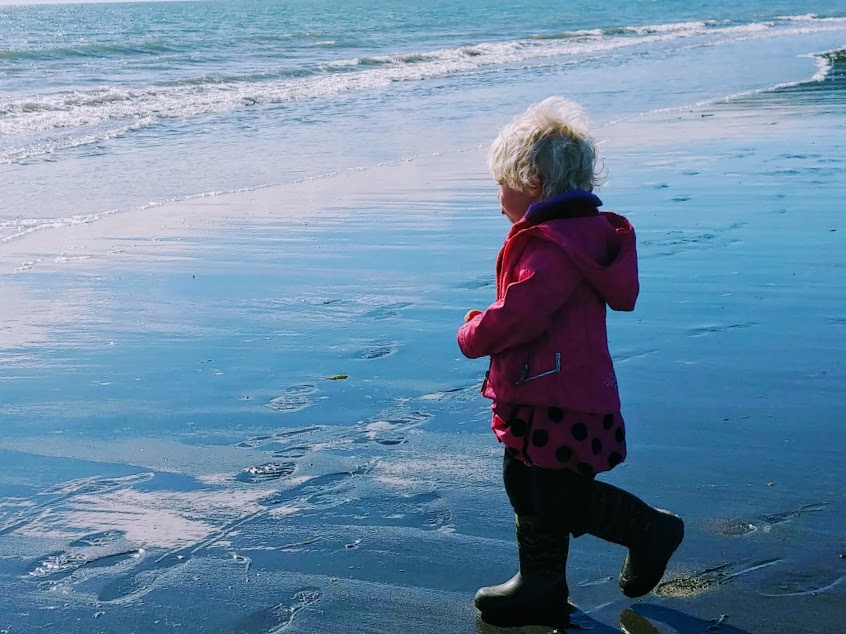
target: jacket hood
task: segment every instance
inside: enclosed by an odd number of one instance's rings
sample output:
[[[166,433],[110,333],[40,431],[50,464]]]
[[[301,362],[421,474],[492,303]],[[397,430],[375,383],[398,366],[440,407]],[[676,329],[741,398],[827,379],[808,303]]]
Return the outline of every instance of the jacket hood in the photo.
[[[530,206],[523,218],[512,226],[508,239],[524,234],[528,237],[539,237],[559,244],[589,283],[613,310],[633,311],[639,290],[635,232],[628,220],[621,215],[597,210],[603,202],[591,192],[576,190],[559,195]]]

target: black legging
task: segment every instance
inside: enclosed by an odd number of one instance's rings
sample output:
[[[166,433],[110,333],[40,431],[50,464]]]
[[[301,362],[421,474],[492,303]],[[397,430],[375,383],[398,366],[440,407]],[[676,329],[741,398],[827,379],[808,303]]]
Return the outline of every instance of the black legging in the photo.
[[[593,485],[593,478],[584,476],[566,469],[554,470],[527,465],[506,450],[503,461],[503,478],[507,494],[516,515],[534,515],[549,519],[562,526],[576,537],[585,533],[588,525]]]

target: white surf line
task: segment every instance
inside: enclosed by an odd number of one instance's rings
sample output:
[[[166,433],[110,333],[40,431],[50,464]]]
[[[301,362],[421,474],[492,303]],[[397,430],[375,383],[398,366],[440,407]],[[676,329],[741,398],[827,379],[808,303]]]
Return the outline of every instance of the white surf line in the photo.
[[[609,128],[624,122],[641,119],[660,114],[668,114],[702,108],[720,103],[728,103],[751,96],[813,82],[820,83],[828,77],[833,65],[825,56],[846,49],[846,43],[843,46],[823,51],[807,53],[799,56],[805,58],[815,58],[818,67],[816,72],[809,79],[778,83],[771,86],[743,91],[725,96],[712,98],[682,105],[656,109],[619,118],[601,125],[597,129]]]
[[[703,22],[639,26],[602,31],[597,37],[587,35],[573,38],[543,39],[522,38],[509,40],[477,42],[432,51],[358,57],[319,63],[315,73],[305,78],[286,77],[282,80],[258,81],[235,87],[228,83],[218,86],[179,85],[175,86],[147,85],[132,87],[106,85],[88,89],[33,96],[0,102],[0,111],[5,117],[0,122],[0,134],[11,135],[68,128],[130,118],[149,126],[163,119],[192,117],[201,114],[229,112],[258,104],[294,102],[389,86],[398,81],[437,79],[457,74],[471,73],[485,67],[524,62],[532,59],[601,52],[652,43],[694,37],[707,32],[710,27]],[[717,28],[713,33],[728,32],[769,31],[775,27],[773,22]],[[335,70],[355,68],[353,73],[331,73]]]
[[[21,147],[16,147],[0,152],[0,165],[14,164],[22,160],[42,156],[55,154],[55,153],[106,141],[114,140],[153,124],[155,121],[153,117],[143,117],[134,123],[97,134],[92,134],[58,140],[46,139],[40,142]]]
[[[333,171],[277,183],[265,184],[228,190],[216,190],[157,200],[140,206],[119,208],[106,211],[47,220],[40,224],[37,219],[26,219],[17,221],[28,228],[7,236],[0,237],[0,248],[4,244],[23,237],[37,231],[92,223],[107,216],[144,210],[169,204],[214,197],[258,191],[269,188],[287,186],[336,177],[340,174],[348,174],[369,170],[365,165],[346,168],[343,172]],[[829,74],[833,65],[825,56],[846,49],[845,45],[823,51],[806,53],[800,57],[816,58],[818,66],[817,72],[807,80],[780,83],[772,86],[744,91],[730,95],[703,100],[689,104],[651,110],[622,117],[597,126],[598,130],[610,128],[618,124],[659,114],[667,114],[701,108],[719,103],[727,103],[753,95],[812,82],[822,82]],[[470,147],[451,151],[424,153],[417,154],[390,161],[376,163],[374,167],[396,166],[416,160],[481,150],[487,145],[482,143]],[[0,227],[13,227],[15,221],[0,222]],[[24,270],[29,270],[33,266],[27,266]],[[717,44],[731,43],[728,41]]]
[[[538,35],[511,40],[474,43],[426,52],[411,52],[336,60],[319,64],[315,74],[305,78],[286,78],[246,83],[233,90],[229,82],[197,93],[197,85],[177,86],[144,85],[134,88],[102,86],[83,92],[89,99],[81,99],[79,91],[42,95],[20,100],[0,101],[0,113],[12,117],[5,124],[0,121],[0,134],[14,134],[62,129],[114,120],[134,119],[133,124],[99,134],[58,141],[47,140],[34,147],[14,148],[0,155],[0,163],[46,154],[103,140],[158,123],[164,119],[193,117],[202,114],[231,112],[258,104],[298,102],[365,90],[388,88],[396,82],[428,80],[482,71],[486,68],[555,57],[603,54],[651,43],[681,40],[702,36],[718,38],[692,47],[721,45],[745,40],[843,29],[846,18],[818,18],[808,14],[800,16],[782,16],[773,20],[743,24],[723,23],[713,20],[639,26],[624,26],[546,36]],[[357,68],[357,72],[326,75],[333,69]],[[32,110],[33,102],[42,106],[35,115]],[[803,25],[784,28],[784,22]]]

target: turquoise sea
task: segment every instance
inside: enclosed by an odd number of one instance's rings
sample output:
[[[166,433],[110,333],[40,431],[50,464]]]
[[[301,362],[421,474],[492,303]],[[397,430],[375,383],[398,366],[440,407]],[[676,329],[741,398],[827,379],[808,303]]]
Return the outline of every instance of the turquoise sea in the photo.
[[[819,81],[832,67],[831,59],[816,55],[844,45],[846,9],[836,0],[704,2],[638,0],[561,3],[449,0],[422,3],[372,0],[339,3],[321,0],[8,5],[0,3],[0,241],[45,226],[85,221],[101,213],[189,195],[261,186],[441,152],[462,150],[487,141],[491,129],[527,103],[561,91],[584,103],[598,125],[654,111],[725,99],[784,84]]]
[[[605,0],[559,3],[452,0],[265,0],[45,4],[0,2],[0,633],[496,634],[478,620],[470,600],[478,587],[510,578],[517,566],[512,514],[500,482],[501,450],[489,429],[490,411],[477,391],[487,365],[460,357],[454,334],[465,312],[491,302],[495,256],[507,229],[485,166],[485,149],[499,127],[529,104],[558,93],[585,104],[609,178],[597,195],[636,227],[642,290],[635,313],[609,314],[609,333],[627,424],[628,459],[603,478],[686,518],[686,538],[655,593],[630,602],[616,588],[623,550],[587,536],[573,541],[568,571],[575,631],[635,634],[841,634],[846,622],[846,429],[846,9],[841,1]],[[547,628],[523,628],[521,634],[551,634]]]

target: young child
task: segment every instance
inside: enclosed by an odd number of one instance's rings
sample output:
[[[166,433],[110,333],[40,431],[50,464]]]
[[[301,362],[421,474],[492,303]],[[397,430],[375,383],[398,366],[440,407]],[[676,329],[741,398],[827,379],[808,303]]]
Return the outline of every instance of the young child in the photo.
[[[599,180],[596,150],[578,103],[553,96],[529,108],[503,128],[489,150],[488,165],[499,186],[500,210],[513,223],[496,263],[496,301],[484,311],[469,310],[457,337],[462,353],[471,359],[490,355],[491,362],[481,393],[493,401],[493,432],[505,446],[503,475],[506,491],[515,513],[520,570],[512,579],[500,585],[479,589],[474,600],[484,622],[502,627],[529,625],[566,626],[569,612],[566,567],[570,537],[587,533],[629,548],[618,582],[628,597],[639,597],[651,591],[662,578],[669,560],[683,539],[684,525],[679,516],[652,507],[627,492],[594,479],[597,474],[612,469],[626,458],[626,434],[606,332],[606,309],[632,311],[639,291],[634,229],[623,216],[596,210],[602,202],[591,192]]]

